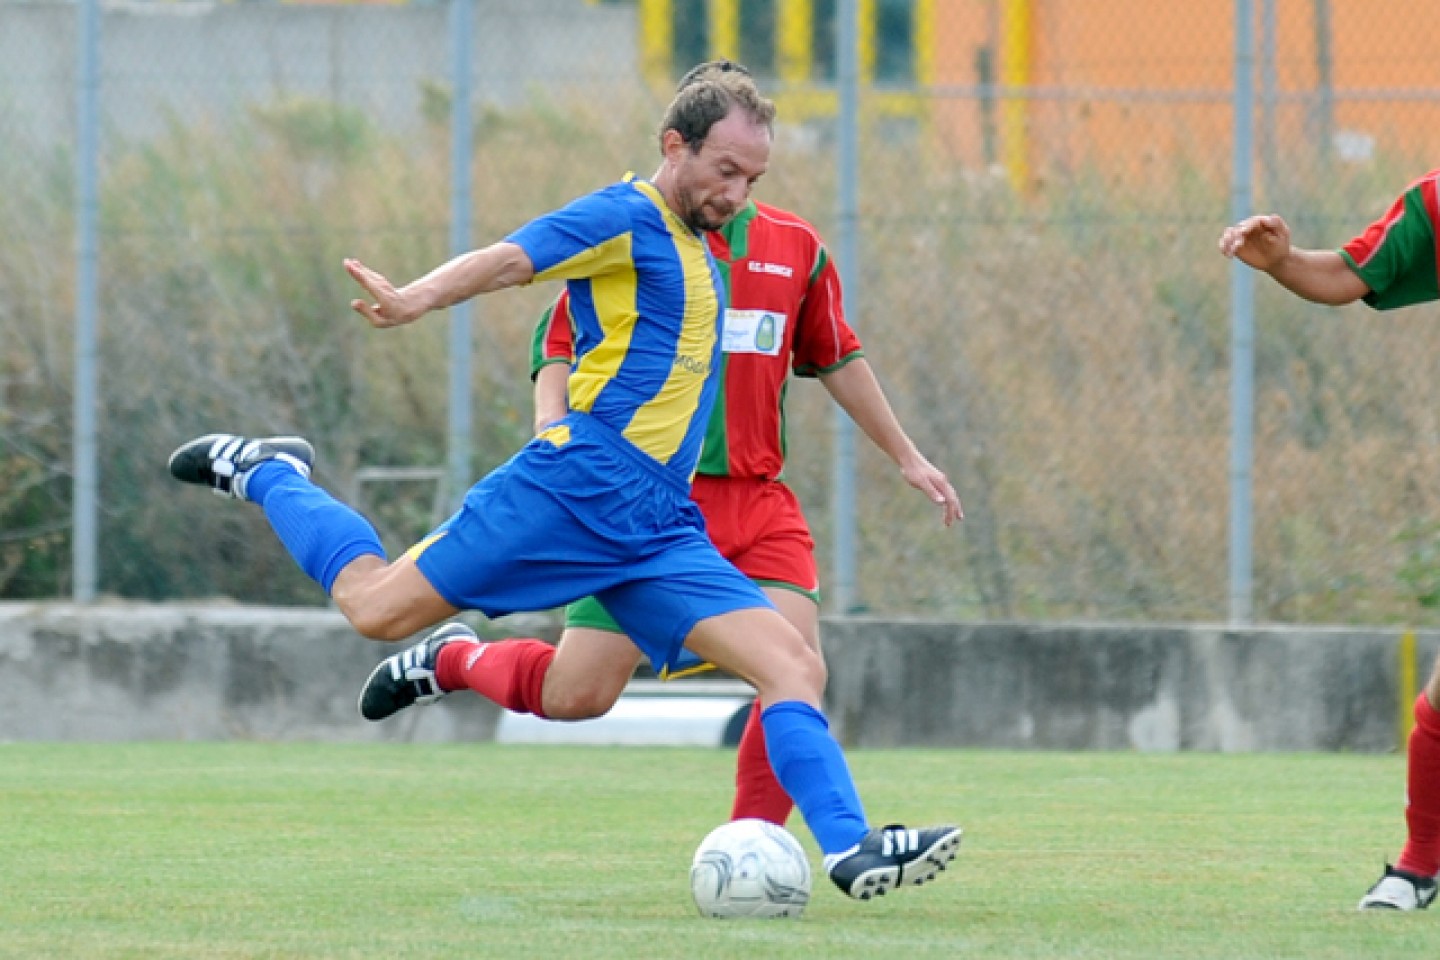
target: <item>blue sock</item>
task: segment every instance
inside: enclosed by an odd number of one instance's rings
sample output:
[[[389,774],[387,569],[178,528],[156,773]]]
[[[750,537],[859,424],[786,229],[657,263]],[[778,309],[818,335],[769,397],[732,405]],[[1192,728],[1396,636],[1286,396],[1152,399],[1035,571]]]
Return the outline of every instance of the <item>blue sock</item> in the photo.
[[[369,554],[385,556],[378,534],[364,517],[323,490],[283,461],[271,461],[260,464],[246,479],[246,497],[260,505],[275,532],[302,570],[330,593],[334,580],[345,566],[358,557]]]
[[[839,745],[830,734],[827,721],[820,711],[802,701],[780,701],[765,709],[761,716],[768,755],[778,780],[795,802],[821,849],[826,855],[843,852],[858,843],[869,830],[858,793]]]

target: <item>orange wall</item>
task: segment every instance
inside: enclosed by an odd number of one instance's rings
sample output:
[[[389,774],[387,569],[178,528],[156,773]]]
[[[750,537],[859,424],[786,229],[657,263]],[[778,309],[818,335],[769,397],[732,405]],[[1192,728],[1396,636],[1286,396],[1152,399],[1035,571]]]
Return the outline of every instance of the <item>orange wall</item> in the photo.
[[[1037,93],[1025,106],[1028,167],[1033,180],[1088,170],[1115,177],[1167,175],[1183,164],[1219,175],[1229,171],[1231,146],[1234,28],[1232,0],[1030,0],[1032,33],[1030,85]],[[1351,131],[1373,139],[1376,147],[1440,160],[1440,106],[1416,102],[1346,101],[1343,95],[1366,91],[1440,91],[1440,1],[1378,2],[1374,0],[1331,0],[1335,131]],[[1269,121],[1278,166],[1310,162],[1315,157],[1312,94],[1316,87],[1314,0],[1277,0],[1276,88],[1279,96],[1273,115],[1257,109],[1257,121]],[[973,89],[976,50],[987,43],[999,51],[1002,0],[936,0],[936,83]],[[980,114],[973,96],[952,100],[936,99],[936,131],[951,152],[967,164],[980,163]],[[1255,43],[1259,55],[1261,0],[1256,0]],[[1262,77],[1257,69],[1255,88],[1260,95]]]

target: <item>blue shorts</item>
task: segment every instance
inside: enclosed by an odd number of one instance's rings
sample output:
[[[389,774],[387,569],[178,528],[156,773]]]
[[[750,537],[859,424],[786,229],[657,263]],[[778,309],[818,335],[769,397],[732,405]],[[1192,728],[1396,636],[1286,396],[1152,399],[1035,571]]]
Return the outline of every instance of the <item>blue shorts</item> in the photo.
[[[476,609],[492,618],[520,611],[551,610],[593,593],[658,671],[675,667],[685,639],[699,620],[741,609],[773,606],[763,593],[716,550],[705,533],[703,517],[683,484],[611,429],[585,414],[572,413],[530,442],[509,461],[472,487],[459,511],[410,551],[420,571],[447,602],[460,609]]]

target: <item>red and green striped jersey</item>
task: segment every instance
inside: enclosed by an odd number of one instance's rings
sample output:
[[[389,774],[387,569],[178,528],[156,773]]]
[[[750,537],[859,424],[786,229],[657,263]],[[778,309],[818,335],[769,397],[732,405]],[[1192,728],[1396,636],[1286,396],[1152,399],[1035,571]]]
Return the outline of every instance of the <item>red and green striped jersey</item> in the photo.
[[[1440,299],[1440,281],[1437,277],[1437,225],[1440,221],[1440,195],[1437,191],[1440,170],[1435,170],[1414,182],[1393,204],[1385,214],[1338,251],[1371,290],[1363,300],[1376,309],[1391,309]]]
[[[719,391],[702,444],[698,473],[714,476],[777,479],[782,475],[787,447],[784,402],[790,374],[811,378],[835,370],[863,354],[858,337],[845,321],[839,276],[817,231],[801,217],[754,201],[723,229],[706,235],[729,294],[723,329]],[[573,326],[566,292],[542,315],[532,343],[532,377],[544,364],[573,362]]]

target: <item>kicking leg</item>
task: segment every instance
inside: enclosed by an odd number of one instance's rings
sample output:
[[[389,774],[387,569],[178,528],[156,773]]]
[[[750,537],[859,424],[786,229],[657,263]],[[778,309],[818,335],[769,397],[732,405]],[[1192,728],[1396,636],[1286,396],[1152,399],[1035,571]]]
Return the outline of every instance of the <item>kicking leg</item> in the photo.
[[[315,453],[309,443],[298,437],[280,437],[251,440],[230,434],[208,434],[179,447],[170,457],[170,474],[181,481],[209,486],[220,493],[260,504],[277,536],[303,571],[324,588],[358,632],[374,640],[401,640],[453,614],[457,610],[438,595],[409,556],[388,565],[377,533],[363,516],[309,480]]]
[[[915,830],[896,825],[874,830],[869,828],[850,771],[819,707],[826,673],[818,652],[809,648],[798,632],[771,608],[749,608],[701,620],[687,637],[686,646],[699,656],[749,681],[759,690],[765,739],[776,777],[795,802],[824,853],[827,874],[847,895],[865,900],[901,885],[924,883],[946,868],[957,852],[962,834],[958,827],[944,826]]]

